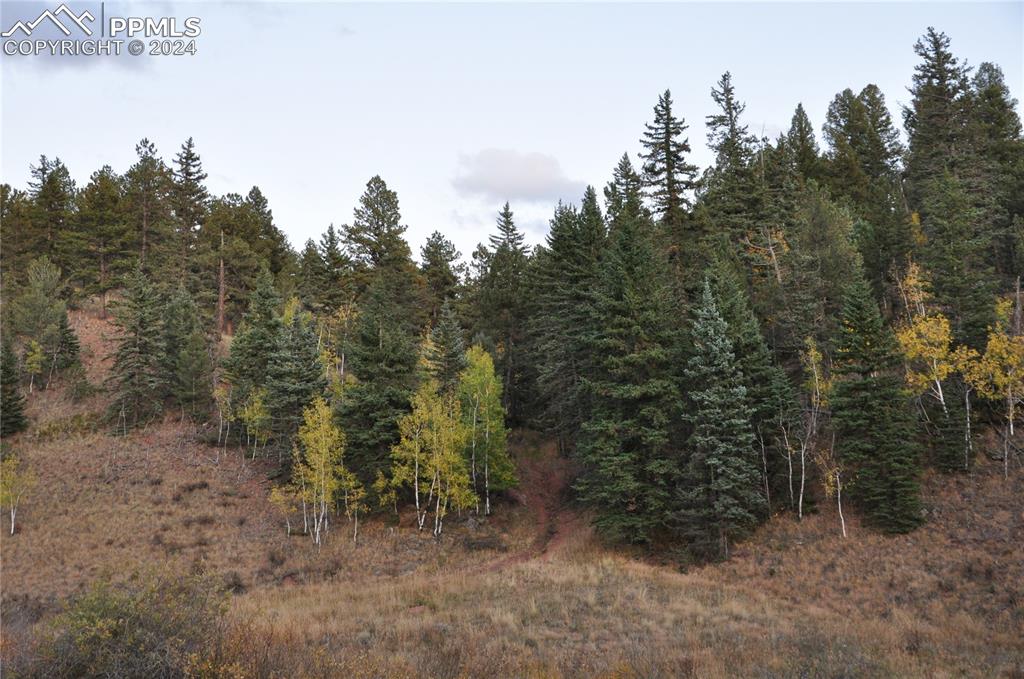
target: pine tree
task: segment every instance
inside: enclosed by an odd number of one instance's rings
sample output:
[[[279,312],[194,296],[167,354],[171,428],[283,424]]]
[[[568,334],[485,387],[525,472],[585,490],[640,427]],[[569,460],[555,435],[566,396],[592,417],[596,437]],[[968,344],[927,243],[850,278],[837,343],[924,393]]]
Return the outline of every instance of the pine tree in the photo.
[[[369,180],[354,212],[353,225],[344,227],[344,240],[358,266],[364,268],[378,268],[409,258],[409,249],[404,237],[406,227],[400,224],[401,217],[397,194],[391,190],[380,176],[374,176]]]
[[[592,326],[600,331],[589,340],[589,353],[598,360],[594,376],[585,383],[592,394],[592,410],[582,428],[576,453],[584,468],[577,486],[581,500],[595,510],[595,526],[610,539],[645,543],[667,522],[679,466],[672,438],[682,403],[675,377],[678,337],[672,322],[674,314],[671,291],[667,284],[667,265],[650,240],[652,225],[636,219],[619,219],[614,225],[608,249],[602,261],[600,283],[596,291]]]
[[[35,233],[35,255],[41,256],[57,257],[60,233],[68,229],[74,217],[74,203],[76,188],[68,169],[59,158],[49,159],[45,156],[40,156],[39,164],[31,167],[30,194],[32,201],[32,229]]]
[[[312,319],[294,304],[290,309],[290,319],[286,319],[268,357],[266,373],[267,406],[272,417],[272,431],[282,449],[288,450],[302,420],[304,409],[318,396],[322,396],[327,386],[325,371],[320,359],[318,341],[312,325]]]
[[[89,295],[100,294],[101,314],[106,317],[108,292],[119,286],[128,259],[129,233],[124,217],[124,191],[122,179],[113,172],[109,166],[105,166],[90,177],[90,181],[78,195],[76,227],[62,241],[62,248],[68,252],[62,255],[62,260],[74,262],[74,277],[81,286],[83,293]]]
[[[459,376],[465,365],[465,344],[462,327],[449,300],[445,300],[441,308],[439,317],[431,332],[431,350],[428,359],[433,377],[438,383],[439,392],[445,397],[453,395],[458,387]]]
[[[124,431],[144,423],[161,412],[166,391],[166,348],[164,344],[163,310],[160,298],[140,269],[127,277],[124,295],[114,308],[114,317],[120,333],[108,382],[112,385],[114,398],[110,412],[117,431]]]
[[[24,411],[25,399],[21,392],[19,382],[17,360],[9,339],[4,336],[0,356],[0,436],[6,437],[24,430],[28,425],[28,421]]]
[[[173,180],[170,196],[175,218],[180,259],[179,263],[183,271],[189,271],[190,261],[194,254],[197,233],[205,217],[209,195],[203,183],[208,176],[203,170],[201,160],[195,149],[193,138],[189,137],[175,157],[176,168],[173,172]]]
[[[892,331],[884,325],[867,283],[860,277],[850,284],[844,301],[833,369],[835,384],[830,402],[838,455],[854,478],[848,483],[851,496],[863,513],[868,523],[887,532],[907,532],[921,523],[918,477],[918,456],[912,432],[911,415],[897,373],[899,362]]]
[[[139,254],[140,266],[147,272],[159,271],[166,264],[170,254],[172,234],[172,205],[171,194],[173,178],[172,173],[158,156],[155,144],[144,138],[136,145],[137,161],[125,174],[125,205],[127,222],[133,235],[134,246]]]
[[[693,189],[697,167],[686,162],[685,154],[692,152],[688,140],[681,135],[688,128],[683,118],[675,116],[672,110],[673,103],[670,91],[666,90],[660,97],[654,109],[654,121],[647,124],[641,142],[646,152],[640,155],[643,160],[643,181],[654,207],[655,215],[667,234],[677,243],[685,242],[683,230],[689,203],[688,192]]]
[[[689,459],[679,488],[676,493],[680,507],[674,518],[691,551],[702,558],[728,558],[731,543],[745,535],[766,516],[766,508],[751,422],[753,414],[747,401],[747,395],[728,335],[728,328],[720,313],[709,284],[705,281],[700,303],[696,311],[692,333],[694,349],[684,374],[690,387],[688,397],[692,404],[688,416],[693,428],[688,444]]]

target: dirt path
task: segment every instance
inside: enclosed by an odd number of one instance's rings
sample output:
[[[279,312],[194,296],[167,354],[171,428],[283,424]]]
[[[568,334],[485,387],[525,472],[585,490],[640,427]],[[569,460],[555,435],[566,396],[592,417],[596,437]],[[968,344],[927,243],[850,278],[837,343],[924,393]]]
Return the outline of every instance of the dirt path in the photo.
[[[535,559],[547,559],[565,543],[566,538],[578,529],[581,517],[572,509],[565,506],[565,497],[572,478],[571,462],[560,456],[555,441],[546,441],[536,448],[524,448],[518,457],[519,479],[519,489],[515,496],[532,512],[536,533],[531,545],[483,566],[482,570],[489,572],[498,571],[510,566]]]

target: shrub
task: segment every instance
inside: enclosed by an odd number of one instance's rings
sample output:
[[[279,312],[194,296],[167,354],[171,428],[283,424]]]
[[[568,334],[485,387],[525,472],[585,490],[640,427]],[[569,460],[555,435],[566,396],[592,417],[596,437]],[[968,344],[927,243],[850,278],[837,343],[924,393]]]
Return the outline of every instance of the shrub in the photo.
[[[73,602],[44,628],[24,668],[13,668],[15,676],[63,678],[78,677],[169,678],[186,676],[199,659],[205,659],[221,637],[227,600],[222,585],[207,576],[148,576],[130,585],[115,586],[103,580]]]

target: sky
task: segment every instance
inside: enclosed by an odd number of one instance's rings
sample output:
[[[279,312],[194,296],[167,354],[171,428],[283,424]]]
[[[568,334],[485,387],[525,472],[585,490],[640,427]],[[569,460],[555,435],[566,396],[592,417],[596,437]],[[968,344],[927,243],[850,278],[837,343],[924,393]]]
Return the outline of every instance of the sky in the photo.
[[[671,88],[677,114],[684,116],[695,162],[703,168],[712,160],[706,146],[705,117],[714,110],[709,91],[724,71],[730,71],[751,133],[773,137],[787,128],[797,102],[802,102],[819,134],[829,102],[840,90],[878,84],[898,124],[916,61],[912,44],[930,25],[949,34],[954,54],[974,66],[988,60],[1001,65],[1013,95],[1020,100],[1024,81],[1024,2],[913,3],[445,4],[385,4],[212,2],[66,2],[71,11],[109,17],[200,18],[196,55],[84,56],[2,56],[0,67],[0,180],[23,189],[40,154],[62,158],[80,187],[104,164],[122,173],[134,162],[136,141],[148,136],[168,162],[191,135],[201,156],[211,194],[242,193],[257,184],[268,198],[277,223],[297,249],[333,224],[347,223],[369,177],[379,174],[397,194],[414,254],[433,230],[442,231],[466,256],[493,231],[496,213],[507,199],[531,243],[542,242],[556,202],[577,202],[587,184],[603,187],[624,151],[636,162],[640,136],[660,92]],[[59,5],[1,1],[2,30]]]

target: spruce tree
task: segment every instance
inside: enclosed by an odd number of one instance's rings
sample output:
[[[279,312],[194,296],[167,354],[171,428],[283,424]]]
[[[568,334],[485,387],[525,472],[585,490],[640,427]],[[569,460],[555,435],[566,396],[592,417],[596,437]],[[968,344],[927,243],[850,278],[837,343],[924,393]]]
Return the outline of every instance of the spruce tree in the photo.
[[[280,329],[268,357],[266,376],[267,404],[272,420],[272,430],[282,450],[290,450],[292,441],[301,423],[304,409],[318,396],[322,396],[327,384],[324,368],[320,359],[317,337],[310,317],[297,308],[290,308],[291,318]]]
[[[804,182],[811,180],[818,180],[821,175],[821,161],[819,148],[815,138],[814,129],[801,103],[797,107],[791,120],[791,124],[785,138],[792,154],[796,170]]]
[[[498,216],[497,233],[490,236],[490,247],[486,256],[486,269],[479,284],[478,313],[481,330],[488,335],[495,349],[495,361],[505,387],[504,404],[509,417],[514,420],[519,417],[526,389],[524,351],[527,312],[526,308],[525,291],[529,253],[522,232],[516,227],[512,211],[507,202]]]
[[[208,176],[203,170],[201,160],[195,149],[193,138],[189,137],[182,145],[180,152],[176,154],[170,198],[173,208],[179,245],[180,265],[185,272],[190,271],[190,262],[196,246],[196,236],[205,217],[209,195],[203,183]]]
[[[604,189],[606,217],[609,224],[613,223],[618,219],[627,217],[638,218],[642,215],[646,216],[646,209],[642,203],[642,180],[633,167],[628,155],[624,153],[613,172],[613,178]]]
[[[653,224],[637,218],[620,218],[614,223],[609,247],[602,261],[591,324],[598,331],[588,339],[588,353],[596,359],[594,375],[585,382],[592,399],[591,411],[581,430],[576,454],[584,469],[577,485],[580,499],[595,511],[595,527],[609,539],[644,543],[666,526],[679,467],[677,451],[673,444],[682,403],[675,375],[679,336],[674,324],[673,297],[668,283],[667,264],[652,242]]]
[[[956,176],[974,161],[967,116],[970,97],[968,76],[970,69],[956,58],[950,50],[950,38],[929,26],[926,34],[915,43],[914,50],[922,61],[915,68],[910,90],[912,97],[911,103],[903,110],[904,124],[909,140],[905,161],[905,171],[908,199],[913,210],[922,204],[928,182],[949,172]]]
[[[900,363],[892,331],[883,324],[877,305],[866,282],[859,276],[849,287],[844,302],[833,367],[835,385],[830,401],[838,455],[853,477],[848,484],[850,495],[864,515],[866,522],[886,532],[907,532],[921,523],[918,476],[919,472],[918,452],[914,442],[911,411],[898,374]]]
[[[166,367],[166,347],[164,343],[163,306],[157,293],[141,270],[137,270],[127,278],[124,295],[114,308],[114,320],[120,331],[109,381],[114,397],[111,407],[111,415],[117,431],[123,431],[145,423],[161,412],[168,378]]]
[[[460,264],[461,253],[457,250],[454,244],[438,231],[434,231],[427,239],[421,250],[421,263],[420,270],[426,282],[427,290],[430,297],[430,321],[436,322],[442,306],[446,300],[456,300],[464,273],[464,265]]]
[[[9,339],[4,336],[0,350],[0,436],[5,437],[24,430],[28,425],[28,420],[24,412],[25,400],[20,388],[17,360]]]
[[[590,338],[597,329],[592,327],[595,288],[598,284],[601,257],[606,244],[606,229],[594,189],[588,186],[579,211],[560,205],[551,221],[546,248],[536,254],[530,284],[530,294],[536,308],[530,322],[531,350],[537,373],[538,396],[544,401],[540,417],[543,427],[567,443],[574,440],[589,410],[584,381],[594,374],[594,358],[588,352]]]
[[[932,283],[935,300],[952,322],[954,340],[978,349],[983,346],[988,326],[995,321],[991,300],[994,293],[994,274],[987,261],[989,238],[985,225],[980,221],[978,209],[973,207],[963,186],[952,174],[947,172],[928,183],[923,193],[922,228],[927,240],[922,249],[923,260],[928,270],[938,273]]]
[[[351,468],[365,484],[373,484],[379,473],[387,472],[391,447],[398,441],[398,420],[409,411],[410,398],[416,386],[417,369],[416,333],[411,331],[402,306],[397,303],[385,277],[379,277],[365,294],[349,350],[350,367],[358,380],[343,392],[339,409],[340,423],[349,440]]]
[[[439,390],[442,396],[447,397],[453,395],[458,387],[459,375],[465,366],[465,342],[463,336],[463,331],[450,300],[445,300],[441,308],[439,317],[431,332],[430,352],[428,358],[433,378],[437,381]]]
[[[249,309],[244,318],[242,326],[231,342],[230,353],[224,364],[229,380],[237,391],[236,402],[242,403],[253,389],[264,387],[271,353],[275,350],[281,328],[279,310],[281,303],[269,271],[263,270],[258,278],[256,287],[249,299]]]
[[[716,154],[715,166],[708,171],[702,181],[702,203],[713,225],[714,233],[725,235],[738,251],[743,251],[747,240],[757,221],[759,195],[751,162],[753,157],[755,140],[740,120],[746,106],[737,100],[730,73],[726,72],[711,91],[712,98],[719,110],[707,118],[709,148]]]
[[[322,309],[326,313],[333,313],[354,296],[353,281],[352,276],[353,272],[351,259],[343,248],[340,235],[331,224],[321,238],[318,248],[322,265],[318,294]]]
[[[666,90],[660,97],[654,108],[654,120],[646,125],[641,143],[646,151],[640,155],[643,160],[643,181],[653,205],[655,215],[665,231],[676,244],[685,242],[684,225],[689,204],[688,192],[693,189],[697,167],[687,162],[685,156],[691,152],[688,139],[682,136],[687,127],[683,118],[675,115],[670,91]]]
[[[692,329],[693,353],[687,364],[685,375],[689,387],[688,398],[691,404],[688,415],[692,428],[687,447],[689,458],[682,480],[676,491],[679,509],[673,517],[690,550],[699,558],[728,559],[731,543],[745,535],[766,516],[766,507],[751,421],[753,414],[748,403],[742,375],[736,361],[725,320],[721,316],[709,283],[705,282]]]
[[[325,306],[322,298],[324,282],[326,278],[326,266],[320,251],[314,240],[308,239],[299,257],[296,291],[306,308],[318,314],[324,312]]]
[[[197,307],[182,282],[169,298],[164,310],[164,324],[165,368],[167,379],[168,394],[183,411],[193,417],[201,416],[212,401],[212,368],[210,356]]]

